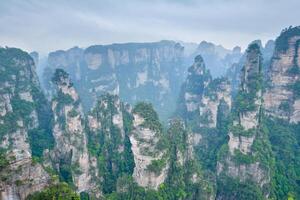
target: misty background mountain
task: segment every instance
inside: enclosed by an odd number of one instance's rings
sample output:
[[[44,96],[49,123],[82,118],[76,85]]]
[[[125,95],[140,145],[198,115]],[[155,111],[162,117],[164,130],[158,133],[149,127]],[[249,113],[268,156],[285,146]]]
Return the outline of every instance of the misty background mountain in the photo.
[[[0,80],[0,200],[7,200],[174,200],[285,200],[295,200],[300,198],[300,52],[299,0],[278,1],[196,0],[179,1],[161,0],[146,1],[134,0],[125,1],[115,0],[59,1],[13,0],[0,3]]]

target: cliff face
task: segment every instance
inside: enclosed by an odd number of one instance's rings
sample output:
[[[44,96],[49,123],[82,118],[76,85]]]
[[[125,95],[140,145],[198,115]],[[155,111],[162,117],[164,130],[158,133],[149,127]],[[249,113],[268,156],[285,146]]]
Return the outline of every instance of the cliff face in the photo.
[[[235,96],[238,92],[241,81],[241,71],[246,60],[246,51],[240,58],[239,60],[235,62],[228,68],[226,72],[226,76],[231,83],[231,87],[232,95]],[[274,40],[270,40],[263,46],[260,40],[256,40],[250,43],[251,44],[252,44],[256,43],[260,48],[262,55],[263,59],[262,66],[262,72],[264,76],[264,79],[267,79],[267,72],[269,71],[271,59],[274,51],[275,45],[275,44]]]
[[[171,188],[180,186],[180,187],[191,191],[187,199],[203,199],[210,200],[215,199],[215,193],[214,189],[209,181],[207,176],[203,175],[203,171],[195,154],[193,133],[188,130],[185,125],[184,122],[178,119],[172,119],[169,124],[168,134],[169,148],[169,165],[168,174],[166,182]],[[190,188],[194,188],[196,190],[190,190]]]
[[[270,149],[268,149],[268,140],[262,128],[261,122],[262,112],[261,114],[262,104],[262,59],[259,45],[255,44],[250,44],[247,50],[245,63],[242,71],[240,88],[234,103],[234,115],[236,115],[228,134],[229,138],[228,144],[222,146],[219,157],[220,159],[217,166],[217,173],[221,181],[223,176],[226,176],[237,180],[241,183],[252,182],[259,187],[263,196],[268,196],[270,191],[268,184],[270,183],[270,166],[268,160],[270,157]],[[229,197],[221,192],[219,199],[228,199]],[[236,194],[230,194],[233,196]]]
[[[264,96],[265,107],[267,114],[281,118],[285,119],[291,122],[296,123],[300,121],[300,111],[299,88],[299,71],[300,61],[299,57],[300,53],[299,47],[300,43],[300,27],[294,27],[283,31],[276,41],[276,45],[274,54],[272,59],[269,73],[268,88]]]
[[[90,161],[87,149],[87,137],[86,137],[84,117],[78,95],[75,90],[72,83],[69,78],[67,73],[61,69],[57,69],[52,80],[55,84],[57,88],[57,92],[52,102],[52,108],[54,115],[54,122],[53,133],[55,140],[55,146],[53,151],[49,152],[52,165],[59,173],[61,179],[66,182],[75,185],[78,192],[88,191],[92,190],[91,186]]]
[[[49,123],[46,118],[48,114],[44,114],[44,122],[42,119],[42,108],[47,107],[46,103],[43,99],[36,73],[34,63],[31,57],[26,53],[18,49],[12,48],[0,48],[0,133],[1,141],[0,145],[1,151],[0,187],[1,191],[1,199],[6,200],[12,200],[25,199],[28,194],[38,191],[49,185],[51,181],[50,177],[46,172],[41,164],[33,162],[33,154],[38,157],[40,152],[32,151],[32,148],[37,146],[32,140],[33,137],[39,137],[38,133],[43,130],[45,123]],[[49,139],[49,144],[52,142]]]
[[[133,110],[133,129],[130,136],[130,141],[132,145],[131,149],[133,153],[135,164],[133,175],[134,180],[141,186],[148,188],[154,189],[158,189],[158,186],[164,182],[167,176],[168,164],[167,149],[162,137],[162,126],[159,121],[156,113],[153,109],[151,105],[145,103],[137,104]]]
[[[95,104],[97,96],[106,93],[117,95],[124,101],[133,104],[139,101],[148,101],[152,103],[157,110],[161,112],[160,115],[166,118],[174,108],[175,104],[175,100],[182,80],[182,75],[185,70],[182,66],[183,47],[176,43],[171,41],[163,41],[154,43],[135,43],[91,46],[86,49],[73,48],[67,51],[57,51],[49,54],[47,72],[45,76],[46,81],[49,82],[48,73],[58,67],[63,69],[68,72],[75,81],[75,85],[82,99],[84,109],[89,110]],[[49,83],[47,89],[51,89]]]
[[[230,86],[229,82],[224,78],[212,79],[209,72],[206,68],[203,60],[200,55],[195,58],[194,64],[188,69],[188,75],[186,80],[182,87],[182,89],[178,107],[178,114],[182,117],[198,127],[204,127],[215,128],[217,124],[217,115],[218,107],[221,101],[222,100],[226,102],[230,108],[231,107]]]
[[[132,127],[132,117],[126,105],[123,104],[117,96],[105,94],[101,96],[92,111],[88,114],[87,121],[89,131],[88,135],[89,139],[89,151],[91,155],[91,160],[95,163],[93,168],[95,176],[93,179],[97,180],[98,185],[100,185],[104,193],[110,193],[117,190],[117,182],[119,178],[125,174],[132,175],[134,166],[134,162],[128,135]]]

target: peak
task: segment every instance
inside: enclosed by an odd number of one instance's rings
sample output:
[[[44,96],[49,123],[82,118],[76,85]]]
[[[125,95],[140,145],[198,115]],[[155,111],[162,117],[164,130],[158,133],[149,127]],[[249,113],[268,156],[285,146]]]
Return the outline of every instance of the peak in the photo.
[[[216,45],[210,42],[204,41],[202,41],[198,46],[198,50],[202,50],[211,48],[215,48]]]
[[[262,42],[262,41],[258,39],[253,41],[248,45],[248,49],[249,47],[250,46],[254,44],[258,45],[259,48],[262,48],[263,47]]]
[[[137,114],[143,118],[144,118],[145,122],[142,125],[153,130],[157,132],[162,132],[162,126],[159,120],[158,114],[157,113],[154,109],[151,103],[142,102],[138,102],[133,109],[133,113],[136,114]]]
[[[300,36],[300,26],[292,27],[291,25],[289,28],[283,29],[280,35],[276,40],[275,42],[276,46],[276,50],[284,52],[288,49],[289,43],[289,39],[295,36]]]
[[[104,93],[106,94],[102,94],[98,99],[97,101],[98,103],[96,104],[101,104],[103,102],[112,102],[120,100],[118,99],[120,98],[116,95],[115,95],[108,93]]]
[[[235,46],[232,51],[234,53],[241,53],[241,47],[239,46]]]
[[[54,74],[52,78],[52,82],[58,85],[63,84],[67,84],[67,82],[70,82],[69,78],[69,74],[62,69],[56,69]]]
[[[194,59],[194,62],[197,63],[203,63],[204,61],[202,56],[201,55],[197,55]]]
[[[248,46],[247,51],[248,53],[254,51],[259,51],[260,53],[261,44],[260,46],[261,42],[260,44],[255,42],[256,43],[252,43]]]
[[[286,34],[292,34],[290,33],[297,35],[299,35],[300,33],[300,26],[294,26],[296,27],[290,26],[289,27],[282,30],[281,35]]]

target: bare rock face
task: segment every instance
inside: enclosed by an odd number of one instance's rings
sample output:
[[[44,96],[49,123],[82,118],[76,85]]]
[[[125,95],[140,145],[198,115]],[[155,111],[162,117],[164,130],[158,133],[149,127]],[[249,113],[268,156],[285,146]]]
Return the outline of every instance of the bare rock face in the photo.
[[[49,84],[49,71],[53,71],[57,68],[61,68],[69,73],[81,98],[83,106],[86,111],[93,107],[97,101],[96,97],[107,93],[120,96],[127,103],[134,104],[140,101],[150,101],[164,118],[174,110],[176,98],[183,80],[185,70],[182,66],[183,47],[177,43],[172,41],[163,41],[151,43],[134,43],[91,46],[85,49],[73,48],[66,51],[57,51],[49,54],[48,62],[48,66],[44,74],[44,78]],[[48,90],[51,90],[51,85],[48,84]]]
[[[54,75],[53,80],[57,87],[57,94],[52,103],[52,108],[54,115],[54,122],[53,133],[55,140],[55,145],[54,150],[50,152],[50,156],[52,163],[65,181],[73,183],[76,187],[78,192],[89,192],[94,190],[91,180],[92,176],[90,172],[90,159],[87,148],[87,138],[85,130],[82,108],[78,95],[74,88],[72,83],[69,78],[67,73],[60,69],[57,69]]]
[[[201,103],[199,107],[200,117],[201,119],[200,123],[200,127],[204,127],[215,128],[217,127],[217,121],[218,107],[223,100],[228,106],[230,110],[231,106],[231,90],[229,81],[223,78],[217,78],[219,79],[214,79],[208,86],[205,90],[204,94],[202,98]]]
[[[276,41],[275,51],[272,59],[269,74],[269,87],[266,92],[264,96],[264,104],[267,114],[277,117],[285,119],[291,122],[296,123],[300,121],[299,108],[299,86],[300,81],[299,77],[300,65],[300,58],[299,60],[300,52],[300,27],[293,27],[295,28],[290,28],[283,31]]]
[[[211,77],[208,71],[205,67],[205,64],[202,57],[199,55],[197,56],[196,56],[194,60],[194,64],[188,69],[188,75],[182,87],[182,89],[180,97],[180,102],[178,106],[177,111],[180,116],[183,116],[191,120],[196,116],[199,115],[199,109],[201,102],[202,97],[204,93],[204,90],[208,85],[211,81]]]
[[[0,48],[0,74],[1,78],[0,83],[0,133],[1,141],[0,145],[1,151],[1,160],[3,163],[1,167],[0,174],[1,178],[0,183],[0,199],[5,200],[24,200],[30,194],[46,187],[51,183],[51,179],[40,163],[33,162],[32,157],[32,147],[29,141],[29,133],[33,134],[39,128],[40,124],[37,105],[42,107],[36,94],[41,95],[38,81],[33,60],[28,54],[18,49],[12,48]]]
[[[135,164],[133,175],[134,180],[141,186],[152,189],[158,189],[158,186],[164,182],[167,176],[168,167],[168,163],[166,155],[166,149],[159,146],[161,143],[161,128],[154,128],[148,125],[147,117],[140,113],[137,106],[133,111],[133,118],[134,116],[133,125],[133,130],[130,136],[130,141],[132,145],[131,149],[133,153]],[[161,126],[160,124],[156,124],[157,126]],[[157,116],[152,116],[157,119]],[[158,163],[159,167],[156,166]],[[146,105],[147,107],[150,105]],[[159,123],[158,121],[155,123]]]
[[[266,188],[270,181],[270,166],[262,166],[261,160],[257,156],[261,151],[257,146],[268,142],[264,135],[263,131],[260,127],[260,122],[262,102],[262,88],[261,90],[262,78],[261,69],[262,63],[262,59],[259,45],[255,44],[250,44],[247,50],[246,59],[242,72],[240,88],[235,101],[234,110],[237,114],[236,118],[233,122],[228,134],[229,138],[228,144],[225,144],[221,150],[222,158],[218,163],[217,168],[217,174],[220,176],[225,174],[226,176],[237,179],[241,182],[251,181],[256,184],[262,189],[265,196],[269,196],[269,192]],[[269,155],[261,154],[262,157],[268,157]],[[267,144],[266,146],[263,148],[267,148]]]

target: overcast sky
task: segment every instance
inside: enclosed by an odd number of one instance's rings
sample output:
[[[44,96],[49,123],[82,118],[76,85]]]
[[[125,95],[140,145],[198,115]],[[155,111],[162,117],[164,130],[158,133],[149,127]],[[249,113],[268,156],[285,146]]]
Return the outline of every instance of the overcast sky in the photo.
[[[260,39],[264,42],[269,39],[275,39],[282,29],[291,25],[300,25],[300,0],[182,0],[57,0],[0,0],[0,46],[12,46],[21,48],[27,51],[35,50],[44,53],[59,49],[66,49],[76,46],[85,47],[95,44],[103,44],[129,42],[157,41],[162,39],[179,40],[198,43],[203,40],[210,41],[231,48],[240,44],[244,49],[251,40]]]

